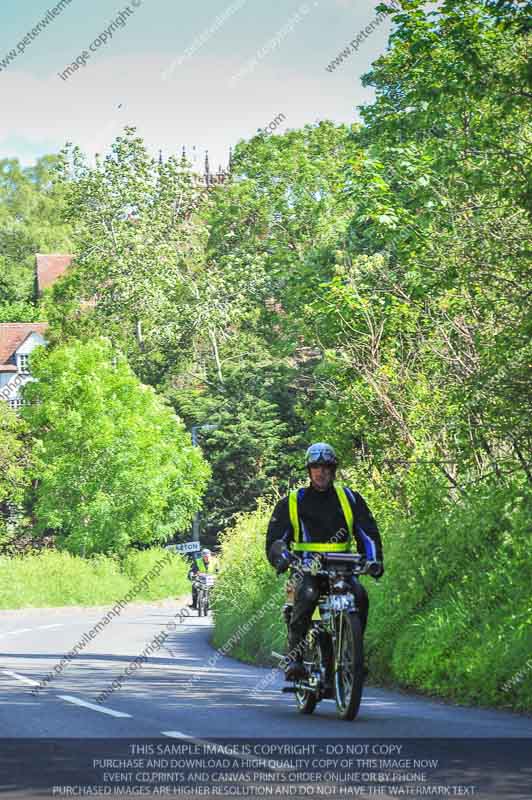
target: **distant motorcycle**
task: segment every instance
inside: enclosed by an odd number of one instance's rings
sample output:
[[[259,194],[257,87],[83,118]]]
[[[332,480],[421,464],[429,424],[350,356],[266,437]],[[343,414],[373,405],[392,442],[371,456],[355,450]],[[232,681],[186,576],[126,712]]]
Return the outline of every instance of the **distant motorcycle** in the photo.
[[[320,597],[305,642],[303,662],[307,675],[290,686],[284,686],[282,692],[294,692],[298,711],[304,714],[311,714],[319,701],[328,698],[335,699],[338,717],[345,720],[353,720],[359,711],[365,674],[362,629],[355,598],[350,583],[352,577],[364,574],[374,574],[381,567],[379,562],[369,561],[362,555],[338,553],[323,555],[315,558],[310,566],[299,565],[296,572],[316,575],[320,580]],[[284,608],[285,622],[289,625],[293,604],[287,603]]]
[[[208,613],[210,606],[210,593],[215,581],[215,575],[204,573],[198,573],[194,580],[194,584],[196,591],[196,603],[199,617],[208,615]]]

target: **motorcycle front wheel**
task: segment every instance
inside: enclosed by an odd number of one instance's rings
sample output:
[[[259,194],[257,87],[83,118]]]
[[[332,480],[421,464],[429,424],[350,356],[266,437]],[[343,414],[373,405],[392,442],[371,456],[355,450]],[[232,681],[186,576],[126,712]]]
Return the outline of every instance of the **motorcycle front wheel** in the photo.
[[[307,636],[306,645],[303,657],[303,663],[311,670],[309,672],[320,671],[322,664],[322,654],[318,635],[311,630]],[[312,714],[318,702],[316,693],[307,689],[300,688],[300,683],[307,683],[308,677],[302,681],[296,683],[296,690],[295,694],[297,709],[301,714]]]
[[[358,713],[361,701],[364,676],[363,638],[360,620],[357,614],[344,611],[338,617],[336,627],[336,642],[334,688],[338,717],[344,720],[353,720]]]

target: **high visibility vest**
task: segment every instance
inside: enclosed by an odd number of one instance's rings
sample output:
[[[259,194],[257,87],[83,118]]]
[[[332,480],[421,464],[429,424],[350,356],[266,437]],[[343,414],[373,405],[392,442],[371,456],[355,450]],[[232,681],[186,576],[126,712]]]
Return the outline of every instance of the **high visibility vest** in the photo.
[[[217,567],[217,560],[211,557],[208,564],[206,566],[202,558],[195,559],[195,563],[200,573],[214,573]]]
[[[301,526],[298,509],[298,495],[300,490],[294,490],[289,493],[289,514],[294,534],[292,550],[302,552],[350,552],[353,538],[354,524],[354,515],[345,490],[344,488],[333,484],[335,490],[342,509],[343,514],[347,524],[348,532],[348,540],[344,542],[328,542],[320,543],[301,541]]]

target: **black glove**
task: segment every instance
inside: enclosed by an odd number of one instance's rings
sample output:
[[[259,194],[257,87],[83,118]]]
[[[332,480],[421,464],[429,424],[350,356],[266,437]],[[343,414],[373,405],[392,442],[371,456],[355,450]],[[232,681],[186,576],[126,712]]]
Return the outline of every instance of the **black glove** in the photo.
[[[373,562],[369,568],[369,573],[372,577],[376,579],[380,579],[384,573],[384,567],[382,562]]]
[[[287,571],[291,563],[292,559],[291,555],[289,551],[285,551],[282,555],[278,560],[276,565],[277,575],[280,575]]]
[[[272,545],[268,554],[270,562],[276,570],[278,575],[285,573],[293,560],[293,556],[287,548],[286,543],[282,540],[276,540]]]

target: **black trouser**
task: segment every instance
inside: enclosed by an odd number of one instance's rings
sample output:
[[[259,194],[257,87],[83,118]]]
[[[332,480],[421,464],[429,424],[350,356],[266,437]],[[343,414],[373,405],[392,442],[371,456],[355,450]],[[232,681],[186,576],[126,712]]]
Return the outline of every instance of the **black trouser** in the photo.
[[[310,626],[312,616],[320,596],[320,582],[324,580],[321,576],[303,575],[301,581],[297,584],[289,628],[289,651],[292,656],[301,656],[302,643]],[[352,577],[352,591],[355,596],[363,633],[366,626],[369,608],[369,599],[365,589],[357,579]]]

